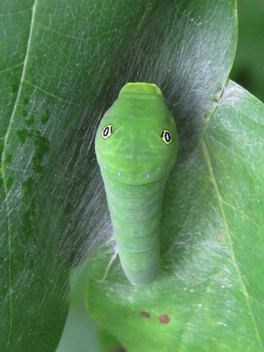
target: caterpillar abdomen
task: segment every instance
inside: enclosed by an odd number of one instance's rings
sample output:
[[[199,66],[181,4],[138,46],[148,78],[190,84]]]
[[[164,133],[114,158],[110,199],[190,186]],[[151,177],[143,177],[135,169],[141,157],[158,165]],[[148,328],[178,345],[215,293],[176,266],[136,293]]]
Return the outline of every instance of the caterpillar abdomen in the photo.
[[[119,185],[117,181],[111,180],[105,180],[105,187],[107,195],[107,199],[120,258],[123,269],[127,277],[133,284],[144,285],[151,283],[157,276],[159,267],[160,247],[160,229],[161,207],[166,179],[167,177],[152,184],[138,185],[132,186],[123,184]]]

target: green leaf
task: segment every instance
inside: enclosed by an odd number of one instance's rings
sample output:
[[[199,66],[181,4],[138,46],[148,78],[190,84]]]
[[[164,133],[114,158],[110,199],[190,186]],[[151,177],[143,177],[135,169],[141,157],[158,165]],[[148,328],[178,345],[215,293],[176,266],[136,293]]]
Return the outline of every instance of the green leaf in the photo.
[[[264,329],[263,316],[264,312],[263,259],[263,212],[264,206],[263,185],[264,105],[259,101],[233,82],[229,82],[219,103],[216,111],[210,119],[198,146],[188,158],[180,165],[168,181],[163,209],[162,227],[162,271],[157,281],[150,286],[140,287],[131,286],[121,273],[119,268],[115,268],[103,284],[92,280],[89,285],[88,304],[92,315],[109,333],[114,334],[129,351],[239,351],[246,350],[259,351],[263,350]]]
[[[127,1],[90,1],[12,0],[1,4],[1,32],[0,81],[1,91],[0,148],[1,153],[0,196],[0,263],[1,267],[0,286],[0,351],[26,351],[54,351],[57,347],[67,314],[70,268],[79,262],[83,256],[108,238],[110,225],[102,182],[95,159],[93,140],[97,125],[102,115],[113,102],[122,86],[128,81],[144,81],[156,83],[162,90],[170,109],[176,118],[180,136],[181,149],[178,160],[183,163],[197,145],[205,121],[215,109],[233,62],[237,32],[235,1],[172,0],[158,1],[131,0]]]

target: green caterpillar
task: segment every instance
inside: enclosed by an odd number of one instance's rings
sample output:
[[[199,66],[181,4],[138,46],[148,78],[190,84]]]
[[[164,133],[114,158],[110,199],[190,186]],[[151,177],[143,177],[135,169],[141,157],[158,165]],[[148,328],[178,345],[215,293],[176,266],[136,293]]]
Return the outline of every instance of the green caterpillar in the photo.
[[[117,99],[108,111],[104,115],[99,125],[95,140],[95,149],[98,162],[104,182],[107,199],[120,259],[124,272],[131,283],[135,285],[146,285],[152,283],[158,275],[160,250],[160,228],[161,208],[165,184],[169,174],[175,162],[179,144],[175,122],[172,116],[164,102],[162,93],[156,85],[145,83],[127,83],[121,90]]]

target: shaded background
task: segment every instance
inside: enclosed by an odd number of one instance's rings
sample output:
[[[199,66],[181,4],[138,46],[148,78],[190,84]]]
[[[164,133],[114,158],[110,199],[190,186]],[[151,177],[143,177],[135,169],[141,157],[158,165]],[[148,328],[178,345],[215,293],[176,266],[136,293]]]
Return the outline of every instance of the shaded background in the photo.
[[[264,103],[264,0],[238,0],[238,21],[239,29],[237,50],[234,64],[230,76],[230,78],[254,95]]]
[[[238,0],[238,9],[239,31],[237,51],[233,68],[229,77],[263,102],[264,102],[264,0]],[[78,268],[73,272],[72,281],[74,288],[71,297],[71,307],[62,338],[59,346],[56,352],[96,352],[109,351],[121,352],[123,349],[115,349],[118,345],[115,339],[100,330],[94,322],[89,317],[85,309],[85,291],[89,275],[89,268]]]

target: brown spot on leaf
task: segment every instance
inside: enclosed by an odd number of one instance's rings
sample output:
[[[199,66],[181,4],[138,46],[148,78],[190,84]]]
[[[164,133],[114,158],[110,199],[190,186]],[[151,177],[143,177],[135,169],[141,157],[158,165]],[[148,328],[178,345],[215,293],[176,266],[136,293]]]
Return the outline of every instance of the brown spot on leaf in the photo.
[[[219,239],[222,239],[222,236],[220,230],[217,229],[217,235]]]
[[[145,318],[150,318],[150,314],[144,311],[142,311],[141,310],[140,315]]]
[[[170,318],[166,315],[160,315],[159,318],[160,323],[164,324],[168,324],[170,322]]]

